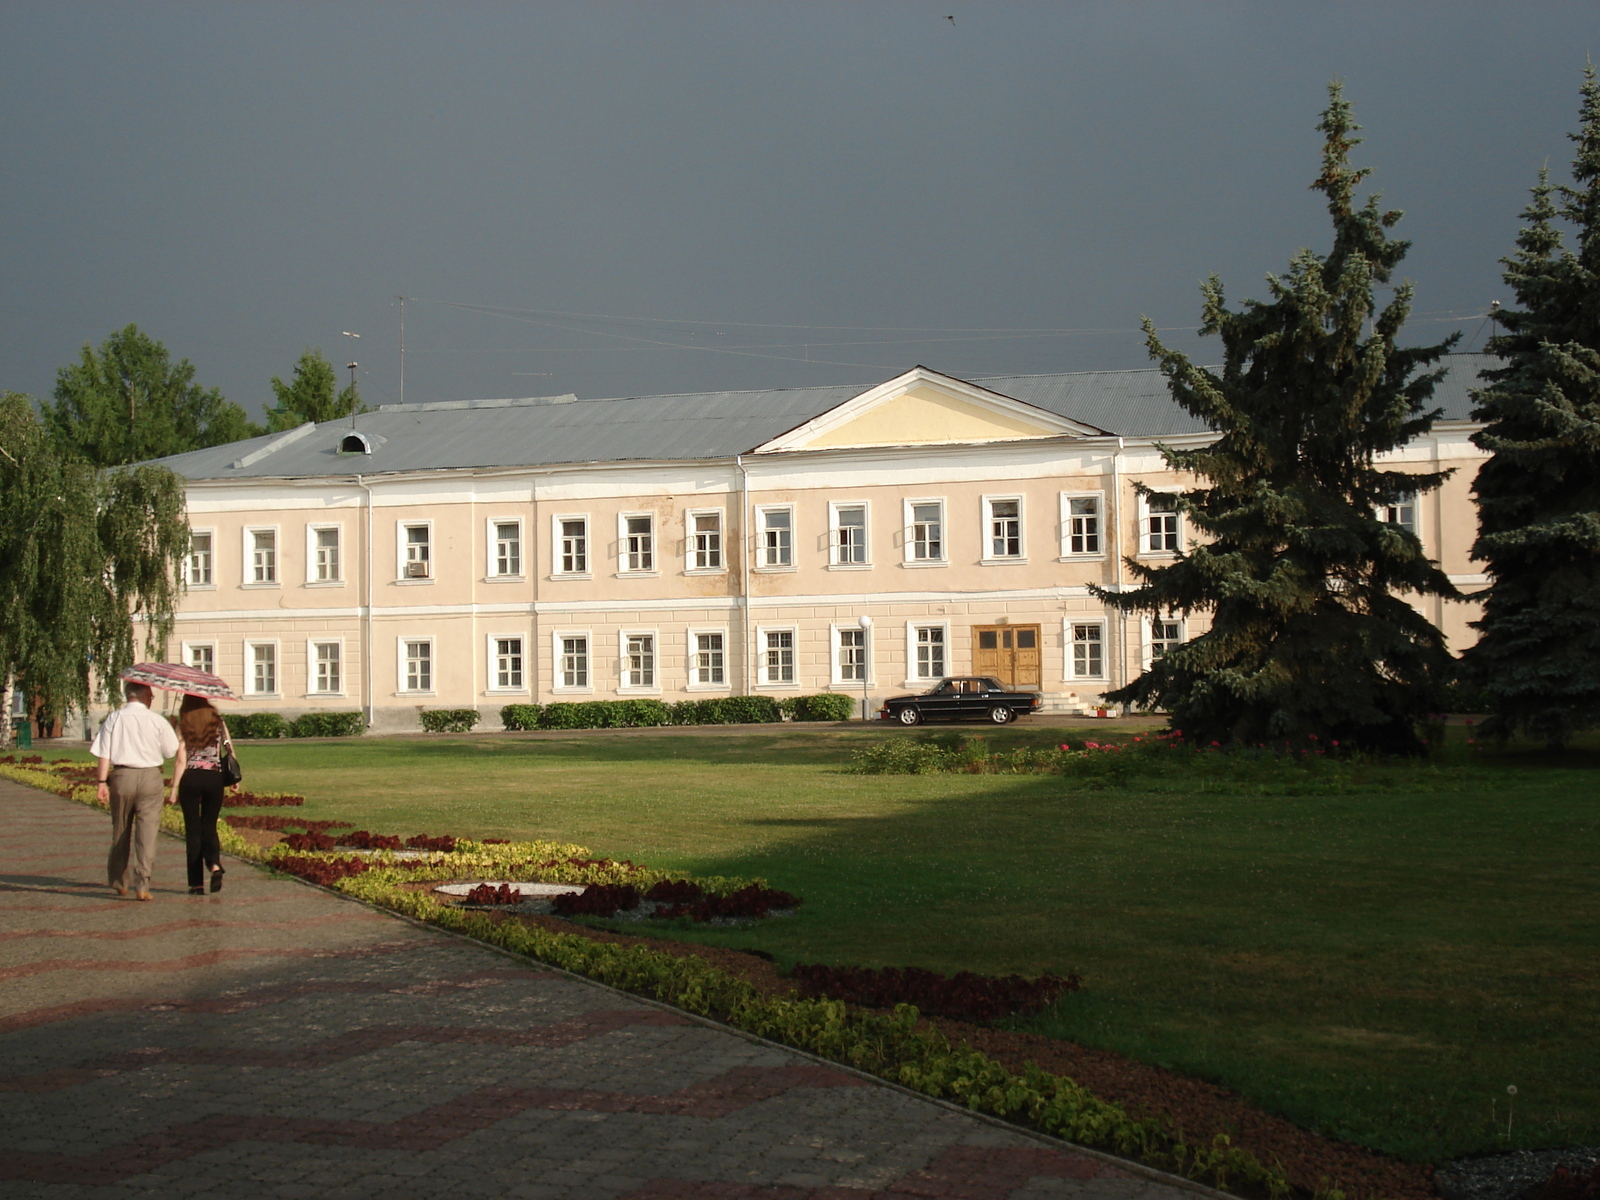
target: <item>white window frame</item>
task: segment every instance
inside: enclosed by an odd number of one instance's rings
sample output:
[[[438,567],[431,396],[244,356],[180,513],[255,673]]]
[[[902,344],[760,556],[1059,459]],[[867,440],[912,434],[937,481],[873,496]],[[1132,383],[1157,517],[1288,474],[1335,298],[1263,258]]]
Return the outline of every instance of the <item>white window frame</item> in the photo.
[[[865,686],[870,689],[875,684],[874,659],[874,642],[875,626],[864,630],[856,623],[836,624],[830,624],[830,668],[832,685],[836,688],[861,690],[864,681],[857,679],[843,679],[842,674],[842,650],[840,634],[844,632],[858,633],[863,636],[866,675]]]
[[[828,549],[830,570],[866,570],[872,568],[871,503],[866,500],[830,501],[828,505]],[[863,562],[845,562],[840,556],[840,528],[839,515],[842,511],[860,509],[863,515],[862,532],[862,546]]]
[[[758,506],[756,510],[755,570],[759,572],[791,572],[798,569],[795,560],[796,526],[795,506],[790,504]],[[787,545],[783,546],[780,561],[770,563],[768,541],[771,530],[768,523],[768,515],[782,512],[788,517]]]
[[[660,576],[660,522],[655,511],[619,511],[617,518],[618,545],[617,574],[623,577],[650,578]],[[651,522],[650,543],[650,567],[630,568],[628,520],[646,518]]]
[[[552,667],[551,690],[553,694],[570,695],[592,694],[595,690],[595,641],[591,628],[559,628],[552,631],[551,636]],[[579,685],[569,685],[562,682],[565,663],[565,639],[582,637],[585,641],[585,667],[587,683]]]
[[[685,545],[684,566],[685,574],[696,575],[710,575],[727,574],[728,544],[726,510],[720,507],[703,507],[685,510]],[[699,532],[696,528],[696,517],[715,516],[717,520],[715,552],[716,565],[700,565]]]
[[[345,684],[347,673],[344,639],[340,637],[307,637],[306,644],[307,676],[305,694],[309,697],[337,697],[346,695]],[[318,647],[325,645],[338,645],[339,687],[333,690],[318,690],[318,669],[319,662]]]
[[[592,571],[594,560],[593,522],[588,513],[557,513],[551,517],[551,580],[588,580],[593,578]],[[582,521],[584,526],[584,570],[565,571],[562,567],[564,556],[564,539],[563,522]]]
[[[283,571],[281,528],[277,525],[248,525],[242,530],[242,564],[241,587],[251,589],[280,589]],[[270,531],[273,535],[273,578],[269,581],[256,582],[254,578],[255,568],[255,534]]]
[[[1420,539],[1420,519],[1419,493],[1411,492],[1391,503],[1379,506],[1378,519],[1382,522],[1406,531]],[[1409,521],[1397,520],[1398,510],[1410,509],[1411,516]]]
[[[1027,551],[1027,523],[1026,498],[1022,494],[1006,493],[981,496],[980,508],[982,521],[982,565],[1026,564],[1028,560]],[[1016,554],[997,554],[993,553],[994,531],[993,505],[1010,501],[1017,505],[1017,538],[1018,550]]]
[[[397,519],[395,526],[396,550],[395,581],[401,584],[412,585],[433,584],[437,574],[436,540],[434,534],[434,521],[430,518]],[[428,530],[428,573],[421,577],[407,577],[406,569],[408,561],[409,529],[423,527]]]
[[[244,680],[245,694],[251,698],[280,698],[283,694],[283,662],[278,638],[249,638],[244,640]],[[257,647],[271,647],[273,658],[273,689],[266,691],[255,690]]]
[[[395,696],[431,696],[437,694],[439,661],[437,653],[436,640],[432,635],[415,635],[403,634],[396,637],[396,662],[397,670]],[[429,648],[429,684],[427,688],[413,689],[407,688],[407,646],[416,643],[426,643]]]
[[[1063,665],[1063,678],[1069,682],[1082,680],[1104,682],[1109,678],[1110,644],[1108,638],[1108,623],[1104,618],[1088,617],[1066,617],[1062,623],[1064,652]],[[1100,662],[1100,673],[1079,673],[1076,657],[1076,631],[1078,627],[1097,627],[1099,632]]]
[[[217,585],[217,555],[218,539],[215,527],[190,527],[191,541],[190,549],[185,559],[184,576],[186,590],[194,591],[207,590],[215,590]],[[192,579],[193,567],[193,538],[198,535],[209,537],[209,547],[206,553],[209,579],[205,582],[196,582]]]
[[[345,542],[342,523],[334,522],[307,524],[305,534],[306,555],[305,570],[305,585],[309,587],[343,587],[345,583],[344,573],[345,559]],[[318,533],[331,530],[337,534],[338,542],[336,550],[337,556],[338,574],[334,579],[325,580],[317,578]]]
[[[1140,620],[1142,640],[1142,669],[1149,670],[1155,660],[1154,650],[1155,646],[1154,629],[1155,620],[1147,616]],[[1161,624],[1174,624],[1178,626],[1179,639],[1174,645],[1188,644],[1189,638],[1186,619],[1176,616],[1158,617]]]
[[[947,620],[912,619],[905,623],[906,665],[904,686],[911,687],[940,679],[951,674],[949,669],[951,657],[951,623]],[[940,629],[942,633],[943,659],[944,671],[937,675],[922,676],[917,673],[918,663],[919,631],[923,629]]]
[[[1107,557],[1108,536],[1105,493],[1101,491],[1060,492],[1060,560],[1099,560]],[[1073,550],[1073,522],[1072,501],[1092,499],[1096,504],[1096,528],[1097,550]]]
[[[192,666],[192,650],[200,648],[208,648],[211,652],[211,673],[217,673],[219,644],[215,641],[205,640],[192,642],[186,641],[182,642],[180,649],[183,665]]]
[[[903,499],[903,566],[915,568],[946,567],[950,564],[948,507],[943,497],[920,497]],[[914,515],[916,506],[938,505],[939,514],[939,555],[935,557],[917,557],[914,553],[917,542],[914,537],[915,525]]]
[[[519,516],[492,516],[485,518],[486,548],[486,559],[485,582],[503,583],[524,581],[527,573],[528,551],[524,519]],[[501,573],[499,569],[499,544],[498,527],[503,525],[514,525],[516,529],[517,559],[517,571]]]
[[[1174,520],[1177,549],[1157,548],[1152,545],[1151,519],[1154,512],[1149,505],[1150,497],[1141,494],[1138,498],[1137,512],[1139,523],[1138,552],[1140,557],[1174,557],[1183,551],[1186,545],[1186,523],[1181,512],[1172,513]],[[1175,491],[1156,491],[1157,495],[1177,497],[1179,493]]]
[[[485,682],[485,694],[498,695],[525,695],[530,693],[530,652],[531,641],[527,633],[514,631],[485,634],[486,665]],[[498,683],[499,669],[499,641],[512,639],[518,641],[521,647],[518,654],[521,661],[520,672],[522,683],[502,686]]]
[[[756,676],[757,686],[765,688],[798,690],[800,686],[800,637],[798,627],[793,625],[758,626],[756,630],[758,661]],[[790,635],[790,668],[792,677],[788,680],[773,679],[769,671],[767,638],[769,634],[786,633]]]
[[[628,695],[659,695],[662,691],[662,649],[659,629],[634,627],[618,629],[617,693]],[[630,675],[629,638],[648,636],[652,639],[652,682],[648,684],[639,684],[624,682]],[[592,648],[591,650],[591,680],[593,677]]]
[[[690,627],[687,631],[687,681],[686,690],[691,692],[732,691],[732,643],[727,627]],[[713,635],[722,637],[722,682],[707,682],[699,679],[699,637]]]

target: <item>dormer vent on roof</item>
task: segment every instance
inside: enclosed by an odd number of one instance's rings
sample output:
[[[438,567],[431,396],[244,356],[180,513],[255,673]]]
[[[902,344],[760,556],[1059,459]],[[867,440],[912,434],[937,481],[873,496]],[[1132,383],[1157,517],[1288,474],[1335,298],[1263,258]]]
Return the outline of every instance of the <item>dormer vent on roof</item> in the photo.
[[[358,431],[352,431],[344,436],[339,443],[338,453],[342,455],[357,454],[371,455],[373,447],[366,435]]]

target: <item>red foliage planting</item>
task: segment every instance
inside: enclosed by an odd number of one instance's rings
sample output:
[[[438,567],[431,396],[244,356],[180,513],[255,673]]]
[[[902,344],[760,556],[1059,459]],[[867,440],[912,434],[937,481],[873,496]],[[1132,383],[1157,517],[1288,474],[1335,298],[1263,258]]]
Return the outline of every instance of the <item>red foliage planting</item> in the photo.
[[[503,883],[496,888],[484,883],[472,889],[465,897],[465,903],[475,905],[506,905],[519,903],[521,899],[521,891]]]
[[[319,852],[333,850],[337,843],[331,835],[316,831],[309,831],[288,835],[283,841],[293,850]]]
[[[726,896],[703,895],[701,899],[658,906],[652,916],[662,919],[686,917],[703,923],[719,917],[730,918],[765,918],[772,910],[793,908],[801,903],[800,899],[789,893],[752,884]]]
[[[341,879],[360,874],[370,869],[370,864],[364,860],[356,857],[344,859],[323,859],[304,856],[287,855],[274,860],[272,865],[278,869],[295,875],[317,884],[330,885]]]
[[[485,845],[510,844],[510,839],[498,838],[485,838],[481,840],[480,844]]]
[[[334,844],[340,846],[371,850],[398,850],[403,847],[399,836],[375,834],[365,830],[357,830],[340,836]]]
[[[404,845],[408,848],[449,853],[454,852],[456,848],[457,839],[450,835],[446,835],[435,837],[422,834],[418,834],[406,840]]]
[[[351,828],[351,823],[333,820],[318,820],[260,815],[227,815],[222,819],[234,828],[251,829],[282,832],[299,831],[310,833],[323,833],[332,828]]]
[[[305,796],[299,795],[263,796],[244,791],[224,795],[223,807],[296,807],[305,804]]]
[[[644,900],[668,903],[682,903],[700,900],[706,894],[701,886],[689,880],[662,880],[653,885],[644,895]]]
[[[631,885],[588,885],[582,893],[555,896],[551,906],[555,913],[562,916],[583,915],[609,917],[622,909],[633,909],[637,907],[640,899],[639,890]]]
[[[827,996],[870,1007],[890,1008],[899,1003],[910,1003],[926,1013],[979,1022],[1045,1008],[1064,992],[1077,991],[1082,983],[1076,974],[1064,978],[1047,974],[1032,980],[1016,975],[993,977],[963,971],[950,978],[920,968],[884,969],[797,964],[791,973],[804,993]]]
[[[1588,1174],[1576,1174],[1559,1164],[1551,1177],[1528,1194],[1535,1200],[1600,1200],[1600,1163],[1596,1163]]]

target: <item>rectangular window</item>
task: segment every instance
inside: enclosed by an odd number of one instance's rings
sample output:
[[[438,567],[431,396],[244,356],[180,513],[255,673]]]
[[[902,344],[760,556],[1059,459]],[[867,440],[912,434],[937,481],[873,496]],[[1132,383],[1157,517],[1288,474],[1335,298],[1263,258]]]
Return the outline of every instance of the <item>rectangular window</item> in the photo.
[[[250,690],[253,695],[268,695],[277,693],[277,646],[271,643],[252,643],[249,647],[250,673]]]
[[[653,518],[649,516],[630,516],[625,519],[624,550],[624,571],[650,571],[654,569],[653,554]]]
[[[793,566],[792,540],[793,524],[792,510],[787,508],[762,509],[759,514],[761,523],[760,566],[772,568]]]
[[[1177,552],[1180,548],[1180,527],[1176,496],[1156,494],[1146,498],[1146,551],[1150,553]]]
[[[911,504],[910,538],[908,542],[911,561],[940,561],[944,559],[942,529],[942,503],[937,502]]]
[[[1152,660],[1159,659],[1184,642],[1182,621],[1173,620],[1153,620],[1150,625],[1150,651]]]
[[[403,577],[409,579],[425,579],[431,577],[431,526],[424,524],[403,526],[404,542]]]
[[[432,644],[428,641],[407,641],[403,643],[404,649],[404,691],[433,691],[432,660]]]
[[[622,682],[625,687],[643,688],[655,686],[655,640],[652,634],[629,634],[627,638]]]
[[[342,689],[342,645],[336,642],[315,643],[313,647],[314,675],[314,683],[313,690],[318,693],[339,693]]]
[[[697,513],[691,515],[691,543],[690,568],[698,570],[719,569],[723,566],[722,550],[721,513]]]
[[[692,682],[702,685],[719,685],[725,683],[724,646],[724,634],[719,633],[703,633],[694,635],[695,643],[695,655],[692,671]]]
[[[1012,499],[989,501],[989,558],[1016,558],[1022,555],[1020,500]]]
[[[1097,555],[1102,553],[1101,536],[1101,500],[1099,496],[1068,497],[1066,517],[1066,553],[1070,555]]]
[[[188,558],[187,583],[192,586],[206,586],[212,584],[212,556],[213,536],[211,532],[191,533],[191,544]]]
[[[1417,535],[1416,497],[1414,493],[1399,498],[1392,504],[1381,506],[1379,510],[1381,520],[1385,523],[1393,525]]]
[[[1072,654],[1071,673],[1074,678],[1104,678],[1104,627],[1100,622],[1089,623],[1074,623],[1071,627],[1071,638]]]
[[[560,520],[559,574],[586,574],[588,570],[587,543],[587,518],[569,518]]]
[[[251,530],[251,582],[258,584],[277,583],[276,530]]]
[[[859,629],[841,629],[837,631],[838,637],[838,674],[840,682],[864,682],[867,678],[866,631]]]
[[[494,670],[495,686],[500,689],[521,689],[523,685],[523,640],[519,638],[495,638],[494,643],[495,655]]]
[[[341,578],[340,545],[340,530],[335,528],[314,529],[313,549],[314,553],[314,581],[319,582],[338,582]]]
[[[522,572],[522,543],[520,522],[494,522],[494,574],[498,576],[520,576]]]
[[[793,683],[795,679],[794,650],[794,632],[790,630],[767,631],[764,636],[765,648],[765,682],[770,684]]]
[[[589,684],[589,646],[587,637],[574,635],[561,637],[561,686],[567,688],[587,688]]]
[[[914,678],[927,680],[943,678],[946,674],[945,630],[942,626],[916,628],[916,633]]]
[[[867,514],[865,505],[839,506],[835,511],[835,524],[833,533],[834,563],[838,565],[864,565],[868,562],[867,531]]]
[[[211,643],[188,646],[187,660],[189,666],[208,673],[215,674],[216,665],[215,660],[215,648]]]

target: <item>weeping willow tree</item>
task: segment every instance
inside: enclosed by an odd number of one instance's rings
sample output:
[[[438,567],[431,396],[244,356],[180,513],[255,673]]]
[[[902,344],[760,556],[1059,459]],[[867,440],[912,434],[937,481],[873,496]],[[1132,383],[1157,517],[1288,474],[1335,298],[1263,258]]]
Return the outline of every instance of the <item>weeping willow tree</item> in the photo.
[[[1427,711],[1452,663],[1442,636],[1408,598],[1459,595],[1411,532],[1385,520],[1385,510],[1442,484],[1445,474],[1384,470],[1379,457],[1429,430],[1438,415],[1427,403],[1443,372],[1434,366],[1454,341],[1403,349],[1396,341],[1411,305],[1410,285],[1397,286],[1380,309],[1374,287],[1387,284],[1410,244],[1388,235],[1402,214],[1354,196],[1368,172],[1349,163],[1358,127],[1336,83],[1318,128],[1324,135],[1322,170],[1311,186],[1324,195],[1333,226],[1332,249],[1325,255],[1302,249],[1270,284],[1272,298],[1229,309],[1217,278],[1203,285],[1203,334],[1221,338],[1224,366],[1216,373],[1163,346],[1146,320],[1147,341],[1176,402],[1221,435],[1202,449],[1164,451],[1167,464],[1200,480],[1176,504],[1204,540],[1168,567],[1129,562],[1139,586],[1129,592],[1096,592],[1124,612],[1210,614],[1210,630],[1159,658],[1111,700],[1167,709],[1186,740],[1251,743],[1317,737],[1388,752],[1417,749],[1416,723]]]
[[[105,471],[65,452],[40,422],[29,397],[9,392],[0,397],[0,687],[15,686],[53,715],[87,708],[95,692],[112,697],[119,673],[133,662],[141,642],[146,656],[161,656],[172,632],[189,538],[183,484],[171,471],[148,464]]]

